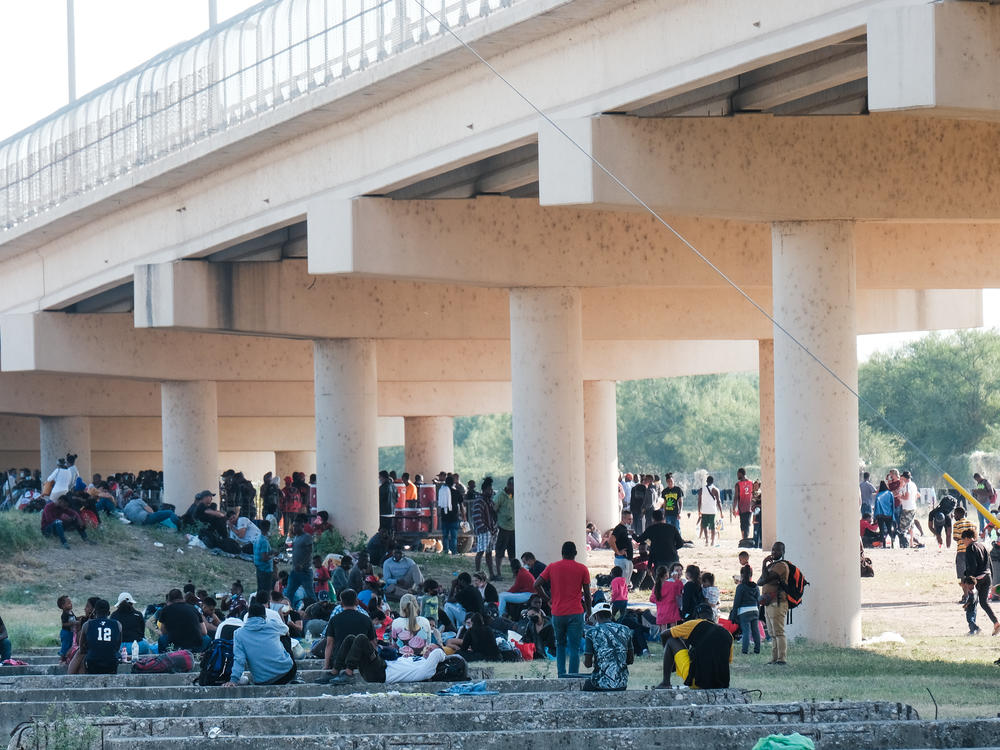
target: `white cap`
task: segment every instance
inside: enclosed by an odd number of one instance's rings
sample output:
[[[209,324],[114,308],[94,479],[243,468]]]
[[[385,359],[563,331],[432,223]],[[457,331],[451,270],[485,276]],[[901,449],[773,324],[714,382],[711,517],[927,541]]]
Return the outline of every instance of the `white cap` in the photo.
[[[137,603],[130,593],[126,592],[122,592],[117,599],[116,606],[120,605],[126,601],[133,605]]]

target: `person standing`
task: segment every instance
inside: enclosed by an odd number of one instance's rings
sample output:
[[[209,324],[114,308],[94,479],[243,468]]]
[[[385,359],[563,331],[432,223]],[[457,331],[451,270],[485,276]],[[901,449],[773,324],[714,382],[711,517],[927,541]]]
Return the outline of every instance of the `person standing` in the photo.
[[[750,532],[753,498],[753,482],[747,479],[745,469],[740,467],[737,471],[737,480],[734,490],[731,513],[733,518],[739,517],[741,533],[741,540],[750,538]]]
[[[298,608],[303,598],[297,595],[300,588],[307,597],[312,589],[313,577],[311,565],[313,554],[313,537],[304,531],[304,516],[300,515],[293,521],[292,530],[294,535],[292,551],[292,568],[285,591],[286,595],[292,603],[294,608]]]
[[[876,493],[876,489],[874,485],[870,480],[870,472],[864,472],[862,481],[859,486],[861,498],[861,515],[874,514],[874,501]]]
[[[698,515],[701,532],[704,534],[706,546],[714,546],[716,534],[715,526],[716,514],[721,516],[723,512],[719,490],[714,485],[714,478],[708,475],[704,486],[699,493],[698,508]],[[709,542],[709,532],[712,536]]]
[[[592,608],[590,588],[590,576],[587,567],[575,561],[577,551],[575,543],[566,540],[561,549],[562,559],[547,566],[535,582],[534,589],[544,599],[548,598],[544,583],[548,583],[551,589],[551,602],[552,622],[555,634],[557,671],[559,677],[577,676],[579,672],[579,658],[584,616],[590,617]]]
[[[958,506],[953,510],[954,521],[952,534],[956,544],[956,550],[955,565],[957,578],[960,580],[964,577],[966,566],[966,549],[969,543],[969,538],[963,535],[966,530],[974,530],[975,526],[968,516],[965,508]]]
[[[665,476],[665,488],[661,493],[664,503],[662,508],[664,517],[666,523],[672,525],[680,532],[680,525],[679,516],[683,506],[683,490],[675,485],[672,478],[672,473],[668,472]]]
[[[633,514],[626,509],[622,514],[620,523],[613,528],[609,539],[614,555],[613,565],[618,566],[622,571],[622,576],[629,585],[632,579],[634,550],[630,528],[633,521]]]
[[[633,519],[632,525],[633,529],[636,533],[641,533],[645,527],[645,512],[647,504],[652,505],[648,497],[651,478],[647,475],[643,475],[640,482],[634,485],[631,491],[629,508]]]
[[[915,482],[913,482],[909,471],[903,471],[901,477],[902,491],[900,497],[900,534],[909,534],[909,547],[914,548],[924,548],[924,544],[917,541],[914,536],[914,530],[917,502],[920,497],[920,492]]]
[[[786,665],[787,643],[785,633],[785,626],[788,609],[788,602],[785,588],[788,582],[790,570],[784,559],[785,545],[778,540],[772,547],[771,554],[764,560],[762,575],[759,581],[762,602],[764,606],[767,629],[772,641],[772,656],[770,665]]]
[[[484,556],[491,581],[496,580],[497,576],[494,570],[493,549],[496,537],[496,516],[491,501],[485,497],[485,494],[476,490],[474,481],[470,480],[466,497],[470,525],[472,531],[476,538],[476,549],[475,566],[476,572],[480,572]],[[486,479],[482,485],[486,487]]]
[[[378,504],[379,506],[379,528],[392,529],[395,510],[396,491],[387,471],[383,470],[379,472]]]
[[[498,531],[495,547],[495,569],[497,576],[501,575],[501,561],[505,553],[510,561],[517,558],[515,550],[515,522],[514,477],[509,477],[505,486],[494,498],[493,503],[496,514]]]
[[[967,529],[962,532],[962,540],[969,540],[965,550],[965,561],[966,565],[964,575],[975,579],[975,587],[979,601],[979,605],[993,624],[992,635],[996,636],[1000,631],[1000,624],[989,603],[991,595],[991,577],[989,553],[984,544],[976,539],[976,533],[974,529]]]
[[[253,545],[253,554],[258,592],[270,592],[273,586],[273,575],[274,567],[273,558],[277,555],[272,551],[268,536],[271,526],[270,520],[262,520],[259,524],[260,533]]]
[[[649,542],[649,560],[648,569],[655,571],[660,565],[669,568],[674,563],[679,561],[678,551],[685,543],[676,527],[666,522],[663,510],[659,509],[652,511],[652,524],[636,539],[640,544]]]
[[[996,492],[990,481],[977,472],[972,476],[978,486],[972,493],[974,498],[982,505],[989,510],[996,500]],[[980,535],[983,535],[986,528],[987,522],[986,518],[982,513],[978,513]]]
[[[454,474],[447,474],[444,484],[439,493],[439,498],[443,498],[443,494],[447,491],[447,506],[442,508],[441,520],[442,524],[442,535],[445,554],[458,555],[458,535],[461,519],[461,510],[464,503],[464,499],[460,492],[456,491]]]

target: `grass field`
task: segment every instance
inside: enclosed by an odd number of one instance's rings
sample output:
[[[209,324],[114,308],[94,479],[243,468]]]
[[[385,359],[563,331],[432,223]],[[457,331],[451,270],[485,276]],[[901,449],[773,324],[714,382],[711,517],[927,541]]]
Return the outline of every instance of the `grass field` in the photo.
[[[733,686],[760,692],[762,700],[880,699],[912,704],[923,717],[934,718],[936,699],[940,717],[997,715],[992,693],[1000,675],[1000,669],[991,663],[1000,655],[1000,638],[965,636],[965,621],[957,602],[960,593],[953,579],[953,552],[929,547],[922,550],[871,550],[877,577],[862,580],[863,634],[866,640],[885,632],[898,633],[904,641],[864,644],[857,649],[836,648],[800,641],[790,643],[788,667],[767,667],[768,654],[734,657]],[[141,605],[162,598],[167,589],[190,581],[211,591],[227,590],[233,580],[254,581],[251,563],[219,557],[183,545],[179,534],[161,529],[138,528],[109,521],[93,534],[96,545],[83,544],[71,533],[72,550],[63,550],[56,542],[40,538],[37,515],[0,513],[0,614],[9,628],[14,647],[57,644],[58,614],[54,600],[66,592],[78,602],[78,613],[87,597],[97,594],[113,602],[121,591],[130,591]],[[735,540],[731,534],[716,548],[699,547],[682,550],[682,561],[713,571],[722,591],[723,611],[727,611],[734,589],[730,576],[737,570]],[[437,555],[415,554],[424,574],[448,586],[454,575],[474,568],[474,555],[449,558]],[[638,658],[631,670],[631,689],[644,689],[661,680],[660,648],[651,643],[651,655]],[[540,660],[529,663],[495,665],[497,676],[545,676],[555,674],[554,663]],[[586,562],[594,574],[611,569],[610,551],[589,552]],[[758,570],[764,553],[753,549],[750,563]],[[646,602],[649,592],[635,592],[633,602]]]

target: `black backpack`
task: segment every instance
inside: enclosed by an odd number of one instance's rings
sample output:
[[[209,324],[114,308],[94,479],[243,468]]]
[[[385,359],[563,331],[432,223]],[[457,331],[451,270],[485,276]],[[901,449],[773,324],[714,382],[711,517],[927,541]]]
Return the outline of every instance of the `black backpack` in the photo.
[[[200,672],[194,683],[203,686],[215,686],[222,685],[231,680],[234,660],[233,649],[233,643],[232,639],[216,638],[203,654],[200,663]]]
[[[462,682],[468,680],[468,666],[466,660],[459,655],[455,654],[446,657],[442,662],[437,665],[435,673],[430,681],[443,682]]]
[[[944,515],[950,514],[956,506],[955,499],[950,495],[946,495],[939,501],[938,508]]]

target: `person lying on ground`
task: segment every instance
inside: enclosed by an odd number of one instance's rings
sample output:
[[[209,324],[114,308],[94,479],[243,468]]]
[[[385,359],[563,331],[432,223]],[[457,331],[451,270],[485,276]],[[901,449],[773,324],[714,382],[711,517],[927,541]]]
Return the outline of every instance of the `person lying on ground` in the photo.
[[[391,684],[405,682],[419,682],[432,679],[447,662],[459,661],[464,665],[464,660],[458,655],[446,656],[445,651],[435,644],[428,644],[424,656],[406,657],[402,656],[392,661],[387,661],[380,656],[373,643],[362,635],[351,635],[338,648],[334,661],[334,668],[338,670],[338,677],[330,681],[330,684],[354,684],[358,672],[366,682]]]

